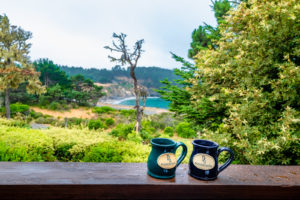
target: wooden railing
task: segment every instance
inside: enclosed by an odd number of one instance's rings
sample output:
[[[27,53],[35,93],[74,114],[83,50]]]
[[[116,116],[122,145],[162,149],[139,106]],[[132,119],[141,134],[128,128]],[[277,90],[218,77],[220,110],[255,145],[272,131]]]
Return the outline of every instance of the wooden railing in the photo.
[[[201,181],[193,178],[188,175],[188,165],[183,164],[176,170],[176,178],[168,180],[161,180],[152,178],[146,174],[147,168],[146,163],[76,163],[48,162],[32,163],[0,162],[0,200],[9,199],[285,199],[300,199],[300,166],[261,166],[239,165],[231,165],[223,172],[219,176],[215,181]]]

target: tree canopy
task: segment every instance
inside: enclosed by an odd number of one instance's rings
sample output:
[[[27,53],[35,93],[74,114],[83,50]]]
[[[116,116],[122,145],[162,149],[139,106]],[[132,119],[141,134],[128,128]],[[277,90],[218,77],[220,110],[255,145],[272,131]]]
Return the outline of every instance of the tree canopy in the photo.
[[[265,0],[258,1],[250,0],[246,3],[241,3],[236,10],[231,10],[220,29],[221,39],[216,43],[217,49],[207,49],[196,55],[196,77],[189,80],[193,86],[190,90],[192,97],[192,106],[198,109],[202,99],[207,99],[213,106],[213,110],[224,110],[224,115],[216,133],[205,129],[204,132],[207,137],[211,134],[220,134],[222,143],[226,143],[240,153],[238,159],[255,164],[295,164],[300,162],[299,140],[300,120],[300,70],[299,66],[300,50],[300,8],[298,0],[288,0],[284,1],[276,0],[271,1]]]
[[[29,50],[31,45],[26,41],[31,38],[31,32],[26,31],[19,27],[11,25],[7,16],[6,15],[2,16],[0,14],[0,91],[5,91],[5,97],[6,117],[10,119],[10,108],[9,106],[10,102],[9,98],[10,94],[10,90],[18,88],[20,84],[26,82],[26,88],[29,93],[42,93],[44,90],[39,79],[39,73],[35,71],[33,66],[29,59]]]

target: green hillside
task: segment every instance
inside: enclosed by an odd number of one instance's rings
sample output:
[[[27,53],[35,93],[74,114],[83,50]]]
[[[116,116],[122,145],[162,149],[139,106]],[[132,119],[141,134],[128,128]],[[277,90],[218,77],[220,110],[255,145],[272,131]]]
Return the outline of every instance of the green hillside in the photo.
[[[79,74],[80,74],[96,82],[103,83],[107,83],[120,82],[120,78],[119,80],[118,77],[125,77],[130,78],[129,68],[125,69],[117,65],[110,70],[106,69],[97,69],[95,68],[85,69],[81,67],[76,67],[60,66],[61,70],[65,71],[69,76],[73,76]],[[155,67],[137,67],[135,70],[136,75],[141,84],[149,88],[159,88],[163,85],[159,82],[167,77],[170,80],[179,79],[179,76],[175,75],[172,70]]]

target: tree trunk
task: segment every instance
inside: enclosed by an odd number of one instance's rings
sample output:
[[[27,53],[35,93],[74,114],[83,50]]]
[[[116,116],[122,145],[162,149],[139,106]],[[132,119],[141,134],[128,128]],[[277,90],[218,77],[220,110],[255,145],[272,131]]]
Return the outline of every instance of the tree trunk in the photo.
[[[134,91],[136,98],[136,106],[137,116],[136,120],[137,120],[135,127],[136,128],[136,132],[139,133],[141,129],[142,112],[140,108],[140,98],[137,85],[137,80],[134,72],[135,66],[131,66],[130,70],[130,74],[131,76],[134,81]]]
[[[10,101],[9,97],[10,93],[10,89],[8,87],[5,91],[5,102],[6,114],[6,118],[9,119],[11,118],[10,105]]]

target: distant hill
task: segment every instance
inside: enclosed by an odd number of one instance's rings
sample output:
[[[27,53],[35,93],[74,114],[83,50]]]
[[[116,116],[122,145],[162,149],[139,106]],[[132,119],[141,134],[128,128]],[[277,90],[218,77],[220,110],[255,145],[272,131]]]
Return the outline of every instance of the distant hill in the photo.
[[[104,69],[97,69],[95,68],[85,69],[81,67],[76,67],[60,66],[61,70],[65,71],[69,76],[73,76],[79,74],[81,74],[87,78],[99,83],[111,83],[116,84],[127,85],[126,83],[130,84],[131,79],[130,77],[129,68],[125,69],[117,65],[110,70]],[[179,79],[179,76],[175,75],[172,70],[156,67],[137,67],[135,70],[136,75],[139,83],[148,88],[150,93],[154,94],[153,89],[158,89],[163,85],[159,82],[167,77],[170,80]]]

